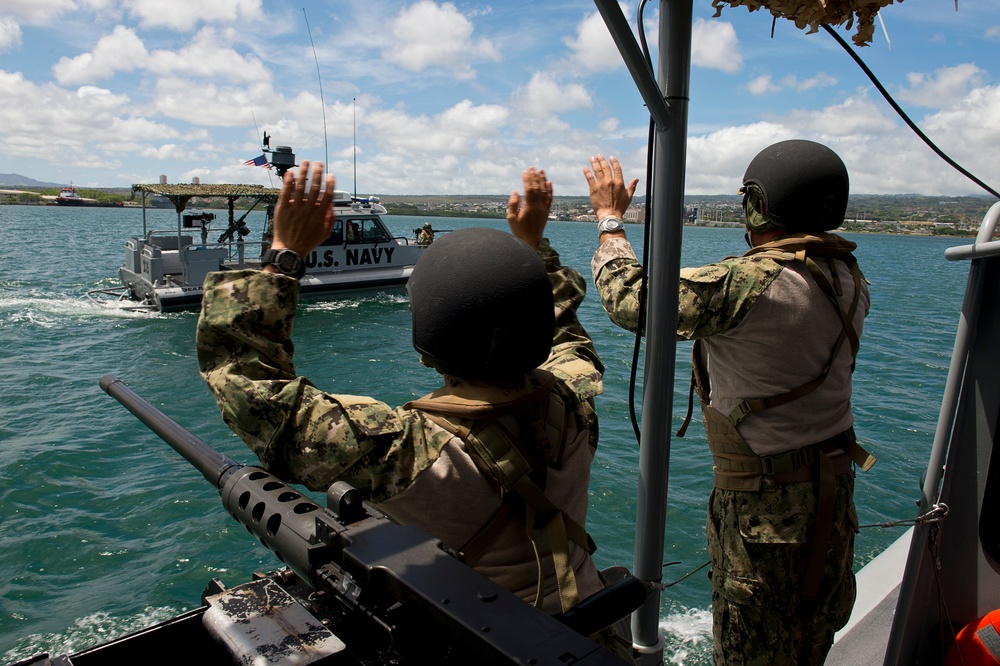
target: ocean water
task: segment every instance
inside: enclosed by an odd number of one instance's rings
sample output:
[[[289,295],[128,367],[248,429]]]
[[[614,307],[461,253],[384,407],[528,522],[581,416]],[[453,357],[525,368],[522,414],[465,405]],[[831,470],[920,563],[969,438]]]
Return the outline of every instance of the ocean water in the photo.
[[[0,663],[42,652],[63,653],[81,649],[198,606],[202,589],[212,577],[232,586],[280,564],[222,510],[218,495],[195,470],[98,387],[99,377],[110,372],[195,434],[242,463],[257,463],[251,453],[224,425],[198,373],[194,345],[196,313],[155,314],[100,307],[83,297],[89,289],[116,286],[126,238],[142,231],[139,211],[0,205],[0,347],[5,355],[0,367]],[[857,481],[856,502],[862,524],[912,518],[936,423],[968,267],[944,260],[944,249],[969,240],[849,234],[859,245],[857,255],[871,286],[872,301],[855,377],[856,430],[880,462]],[[372,395],[396,405],[438,387],[436,373],[420,366],[411,346],[406,298],[382,296],[346,301],[301,304],[294,335],[298,371],[332,392]],[[597,399],[602,439],[592,475],[588,528],[598,543],[598,566],[632,563],[638,455],[627,413],[633,336],[610,324],[592,288],[579,313],[606,365],[605,394]],[[684,439],[673,439],[665,539],[665,581],[675,580],[707,561],[703,528],[712,468],[700,424],[694,423]],[[711,663],[710,589],[704,570],[669,588],[662,597],[661,626],[666,635],[665,662],[671,664]],[[683,265],[695,265],[744,251],[742,232],[732,229],[685,228],[682,254]],[[546,232],[566,263],[587,275],[596,237],[593,225],[553,221]],[[856,567],[864,565],[904,531],[898,528],[864,528],[857,538]],[[673,416],[675,430],[686,412],[690,345],[680,344]],[[434,219],[435,227],[506,226],[501,220]],[[398,235],[408,235],[423,218],[388,216],[387,223]],[[175,228],[173,212],[154,211],[150,227]],[[252,213],[248,223],[257,232],[263,214]],[[641,247],[638,226],[629,235]]]

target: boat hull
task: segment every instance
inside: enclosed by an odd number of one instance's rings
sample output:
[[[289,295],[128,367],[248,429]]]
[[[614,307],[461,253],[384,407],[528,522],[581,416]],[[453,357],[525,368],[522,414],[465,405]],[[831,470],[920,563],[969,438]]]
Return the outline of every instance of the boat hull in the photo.
[[[309,273],[300,280],[300,297],[304,300],[328,300],[372,296],[379,294],[394,295],[404,294],[413,265],[361,271],[348,271],[319,273]],[[199,285],[188,285],[178,284],[171,280],[166,284],[151,284],[142,276],[123,266],[119,271],[121,282],[129,289],[132,300],[139,301],[155,306],[160,312],[172,312],[199,309],[203,296],[203,287]]]

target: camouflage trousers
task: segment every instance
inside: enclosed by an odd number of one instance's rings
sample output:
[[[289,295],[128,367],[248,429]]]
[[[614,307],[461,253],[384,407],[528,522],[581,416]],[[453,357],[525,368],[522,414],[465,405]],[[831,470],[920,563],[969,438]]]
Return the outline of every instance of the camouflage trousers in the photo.
[[[760,492],[713,489],[706,529],[711,568],[714,648],[713,655],[715,665],[770,666],[822,664],[832,644],[835,632],[847,623],[855,600],[856,586],[853,571],[853,546],[858,523],[853,500],[854,472],[837,476],[834,521],[817,600],[808,604],[801,599],[802,578],[808,561],[815,519],[816,487],[812,482],[776,484],[767,480]]]

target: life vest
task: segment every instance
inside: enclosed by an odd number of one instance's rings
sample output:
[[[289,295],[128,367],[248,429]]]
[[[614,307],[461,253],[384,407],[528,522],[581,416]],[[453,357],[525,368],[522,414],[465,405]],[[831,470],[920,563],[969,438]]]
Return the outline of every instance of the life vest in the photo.
[[[765,477],[776,483],[813,482],[817,484],[816,519],[809,559],[803,579],[803,599],[808,602],[815,599],[822,574],[824,558],[830,539],[836,489],[835,476],[851,472],[853,461],[866,472],[876,460],[858,444],[852,427],[825,440],[774,455],[760,456],[745,442],[736,426],[751,415],[798,399],[816,390],[826,379],[845,342],[851,345],[853,371],[859,345],[859,337],[852,324],[860,301],[862,275],[852,254],[825,242],[822,236],[795,233],[752,249],[743,256],[767,257],[781,264],[801,262],[836,310],[842,326],[827,363],[818,376],[778,395],[742,399],[730,413],[723,413],[709,405],[709,377],[703,362],[700,341],[696,340],[693,347],[692,392],[699,395],[706,434],[713,459],[714,487],[734,491],[760,491]],[[835,257],[845,262],[850,268],[855,287],[854,297],[846,313],[837,298],[843,293],[833,262]],[[832,284],[810,255],[823,258],[831,265]],[[677,435],[683,436],[691,416],[690,403],[688,414]]]
[[[536,387],[521,399],[498,407],[472,402],[467,404],[450,396],[431,394],[407,403],[404,408],[421,410],[426,417],[462,441],[467,452],[482,473],[500,488],[501,504],[480,530],[459,549],[468,565],[473,566],[514,519],[522,521],[535,554],[538,573],[534,605],[541,607],[545,594],[541,552],[533,530],[543,528],[548,532],[562,611],[566,612],[581,600],[576,577],[570,558],[569,542],[574,542],[591,555],[597,548],[584,528],[557,506],[545,493],[547,470],[560,466],[564,453],[566,421],[569,410],[565,400],[555,388],[557,378],[549,372],[535,369],[530,375]]]
[[[1000,609],[991,612],[965,626],[958,634],[947,655],[945,666],[983,666],[1000,664]]]

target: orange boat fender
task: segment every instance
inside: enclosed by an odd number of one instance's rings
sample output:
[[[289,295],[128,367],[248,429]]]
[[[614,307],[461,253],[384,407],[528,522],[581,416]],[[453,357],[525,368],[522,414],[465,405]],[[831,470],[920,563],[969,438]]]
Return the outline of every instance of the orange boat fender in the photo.
[[[1000,609],[997,609],[967,625],[957,634],[956,638],[947,655],[946,666],[1000,665]]]

